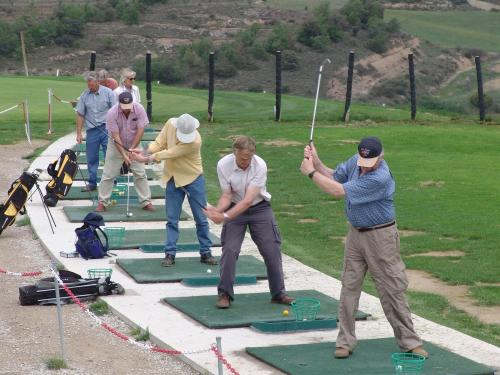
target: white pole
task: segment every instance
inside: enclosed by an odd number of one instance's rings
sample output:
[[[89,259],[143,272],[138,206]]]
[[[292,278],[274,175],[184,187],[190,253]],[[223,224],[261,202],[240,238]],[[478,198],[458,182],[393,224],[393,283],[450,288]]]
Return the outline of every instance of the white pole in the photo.
[[[59,285],[57,277],[54,277],[54,285],[56,297],[57,311],[58,322],[59,328],[59,332],[61,351],[62,358],[66,363],[66,355],[64,345],[64,333],[62,316],[61,303],[59,287]],[[54,261],[52,265],[53,267],[53,271],[57,273],[57,265],[55,261]]]
[[[51,106],[52,100],[52,91],[50,87],[48,90],[48,130],[47,134],[52,134],[52,110]]]

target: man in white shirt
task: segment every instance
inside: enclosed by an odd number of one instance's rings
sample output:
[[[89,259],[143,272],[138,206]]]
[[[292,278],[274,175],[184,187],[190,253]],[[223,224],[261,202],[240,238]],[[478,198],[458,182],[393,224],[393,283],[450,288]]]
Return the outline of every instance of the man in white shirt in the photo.
[[[224,223],[221,235],[222,249],[222,256],[220,260],[220,281],[218,287],[217,308],[229,308],[234,296],[234,285],[236,269],[236,263],[248,225],[252,238],[264,260],[267,269],[268,281],[273,303],[289,304],[294,300],[286,294],[282,267],[281,248],[281,236],[270,203],[271,195],[266,191],[267,166],[264,160],[255,154],[255,140],[247,136],[240,136],[233,142],[233,153],[225,156],[218,162],[217,171],[222,194],[216,207],[208,205],[205,211],[206,216],[216,223]]]

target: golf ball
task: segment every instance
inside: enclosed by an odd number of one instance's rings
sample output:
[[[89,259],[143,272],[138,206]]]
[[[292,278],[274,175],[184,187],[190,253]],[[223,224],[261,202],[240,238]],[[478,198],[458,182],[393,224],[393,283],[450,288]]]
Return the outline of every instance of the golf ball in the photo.
[[[211,269],[207,269],[207,273],[212,273],[212,270]]]
[[[289,315],[289,311],[286,309],[282,311],[282,313],[284,316],[288,316]]]

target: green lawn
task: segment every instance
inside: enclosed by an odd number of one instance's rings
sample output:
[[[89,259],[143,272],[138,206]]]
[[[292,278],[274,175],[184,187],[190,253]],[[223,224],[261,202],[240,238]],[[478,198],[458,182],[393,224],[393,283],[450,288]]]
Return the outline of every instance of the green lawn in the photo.
[[[319,104],[314,140],[325,164],[333,166],[355,153],[356,141],[367,135],[377,135],[383,140],[387,159],[397,182],[396,204],[399,228],[423,232],[417,236],[402,238],[402,253],[409,268],[423,270],[451,284],[463,284],[473,287],[470,294],[481,304],[499,306],[500,287],[496,286],[500,280],[500,259],[497,248],[500,241],[500,209],[498,203],[498,181],[494,161],[500,141],[500,124],[479,125],[471,121],[419,112],[419,123],[408,123],[409,110],[357,105],[353,106],[351,113],[352,122],[348,125],[339,122],[344,104],[322,99]],[[170,117],[187,111],[203,120],[200,129],[204,139],[203,154],[209,201],[214,204],[219,194],[215,167],[218,159],[230,151],[231,137],[238,134],[247,134],[255,137],[258,143],[257,153],[267,161],[269,170],[268,189],[273,196],[272,203],[282,233],[284,252],[306,264],[334,277],[339,277],[342,267],[343,247],[341,239],[347,228],[343,201],[337,201],[322,193],[298,170],[302,157],[304,144],[308,141],[314,98],[285,96],[283,100],[283,122],[273,122],[274,95],[216,91],[215,96],[215,123],[206,123],[207,91],[161,86],[155,86],[153,94],[153,113],[156,126]],[[10,89],[0,92],[0,101],[6,108],[28,96],[30,102],[32,125],[35,134],[47,139],[47,88],[51,86],[56,94],[67,99],[76,97],[85,86],[84,81],[72,79],[0,77],[0,84]],[[423,293],[411,293],[411,304],[415,313],[500,346],[500,326],[481,324],[464,313],[451,308],[443,298]],[[21,113],[0,114],[0,144],[24,140]],[[69,105],[54,103],[56,137],[74,129],[74,113]],[[434,250],[461,250],[465,256],[440,258],[407,256]],[[373,293],[373,286],[367,281],[366,290]],[[301,219],[312,219],[302,224]]]
[[[401,23],[402,29],[410,34],[429,41],[442,47],[459,48],[477,48],[493,52],[500,52],[500,12],[468,11],[421,11],[399,10],[386,10],[384,18],[387,20],[394,18],[398,19]]]

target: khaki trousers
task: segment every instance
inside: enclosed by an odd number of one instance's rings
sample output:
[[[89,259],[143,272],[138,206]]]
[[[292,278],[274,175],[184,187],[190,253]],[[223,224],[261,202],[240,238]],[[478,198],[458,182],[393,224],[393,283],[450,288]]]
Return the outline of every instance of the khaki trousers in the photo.
[[[99,198],[99,202],[104,204],[106,207],[111,204],[110,200],[114,184],[114,179],[120,175],[120,169],[123,163],[123,159],[116,146],[113,142],[109,142],[106,155],[103,173],[100,181],[98,190]],[[151,193],[146,174],[144,165],[136,161],[131,161],[130,169],[133,173],[133,179],[136,192],[141,206],[143,207],[151,203]]]
[[[386,317],[391,325],[398,344],[403,351],[408,351],[423,344],[414,330],[409,307],[405,294],[408,285],[408,281],[405,271],[405,266],[400,255],[400,242],[397,225],[364,232],[360,232],[352,226],[349,229],[346,241],[342,279],[342,285],[339,309],[339,333],[335,346],[353,350],[357,342],[355,334],[355,312],[357,311],[363,282],[366,272],[369,271],[377,289],[380,301]]]

